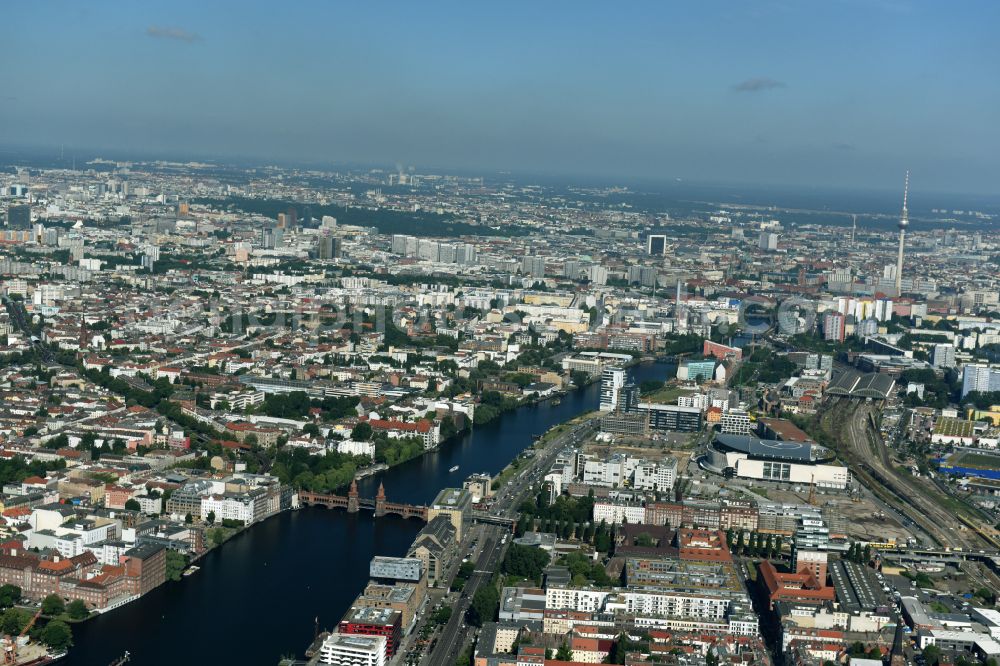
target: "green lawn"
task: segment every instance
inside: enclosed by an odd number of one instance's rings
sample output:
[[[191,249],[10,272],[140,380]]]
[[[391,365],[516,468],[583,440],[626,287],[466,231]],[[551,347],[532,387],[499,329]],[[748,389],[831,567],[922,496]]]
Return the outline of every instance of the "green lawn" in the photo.
[[[963,452],[951,457],[948,463],[955,466],[989,470],[1000,470],[1000,456],[996,456],[982,453],[967,452]]]
[[[677,397],[689,395],[696,392],[695,390],[674,385],[675,386],[667,386],[651,394],[642,397],[641,400],[645,402],[664,404],[676,404]]]

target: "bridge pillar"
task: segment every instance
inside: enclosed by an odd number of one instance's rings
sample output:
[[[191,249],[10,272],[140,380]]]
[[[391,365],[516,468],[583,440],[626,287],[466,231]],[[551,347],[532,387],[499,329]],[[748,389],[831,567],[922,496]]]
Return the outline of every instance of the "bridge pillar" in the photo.
[[[359,513],[359,493],[356,481],[353,479],[348,494],[348,498],[347,511],[350,513]]]
[[[386,496],[383,484],[381,482],[375,500],[375,517],[381,517],[385,515]]]

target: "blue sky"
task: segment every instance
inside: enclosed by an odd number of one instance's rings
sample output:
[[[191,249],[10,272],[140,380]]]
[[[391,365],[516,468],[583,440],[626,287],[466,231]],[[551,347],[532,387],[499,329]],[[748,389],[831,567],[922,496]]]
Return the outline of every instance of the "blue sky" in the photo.
[[[837,186],[896,189],[906,167],[927,190],[997,193],[1000,181],[1000,39],[1000,3],[983,1],[825,0],[594,3],[582,2],[242,2],[25,2],[5,4],[0,30],[0,60],[4,71],[0,102],[0,144],[60,146],[153,154],[165,152],[220,159],[235,155],[287,161],[378,163],[604,177]]]

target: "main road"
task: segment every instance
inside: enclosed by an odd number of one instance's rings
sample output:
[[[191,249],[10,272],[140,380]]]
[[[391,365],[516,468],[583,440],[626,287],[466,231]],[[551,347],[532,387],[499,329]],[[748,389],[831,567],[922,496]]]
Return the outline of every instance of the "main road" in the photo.
[[[482,550],[474,572],[466,582],[463,593],[430,656],[424,663],[433,666],[454,664],[469,640],[471,631],[466,622],[466,615],[476,591],[485,585],[490,585],[510,543],[510,533],[494,525],[484,525]],[[501,487],[493,505],[492,514],[498,517],[513,519],[520,503],[551,467],[559,452],[569,446],[576,446],[593,430],[595,417],[588,417],[583,422],[572,424],[568,430],[548,439],[542,449],[536,449],[531,461],[512,481]]]

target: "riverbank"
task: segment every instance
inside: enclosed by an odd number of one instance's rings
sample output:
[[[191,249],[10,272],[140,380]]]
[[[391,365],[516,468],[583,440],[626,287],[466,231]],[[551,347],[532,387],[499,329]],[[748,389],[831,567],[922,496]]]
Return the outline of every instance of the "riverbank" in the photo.
[[[220,663],[273,664],[284,654],[298,654],[313,639],[317,618],[320,628],[334,628],[368,579],[369,563],[374,555],[403,556],[423,524],[391,515],[372,520],[371,514],[312,508],[282,512],[237,533],[197,561],[200,571],[176,584],[164,584],[128,605],[128,611],[106,613],[74,627],[74,647],[64,663],[71,666],[107,665],[128,650],[136,664]],[[454,486],[458,478],[448,471],[457,464],[465,474],[474,470],[496,475],[533,442],[531,437],[594,410],[599,402],[599,386],[592,384],[564,395],[557,406],[551,400],[521,407],[484,426],[478,426],[435,450],[358,481],[361,495],[372,498],[383,483],[390,501],[418,505],[429,505],[442,487]],[[653,363],[633,367],[633,380],[662,379],[673,371],[669,366]],[[266,590],[268,606],[281,612],[260,613],[261,590]]]

